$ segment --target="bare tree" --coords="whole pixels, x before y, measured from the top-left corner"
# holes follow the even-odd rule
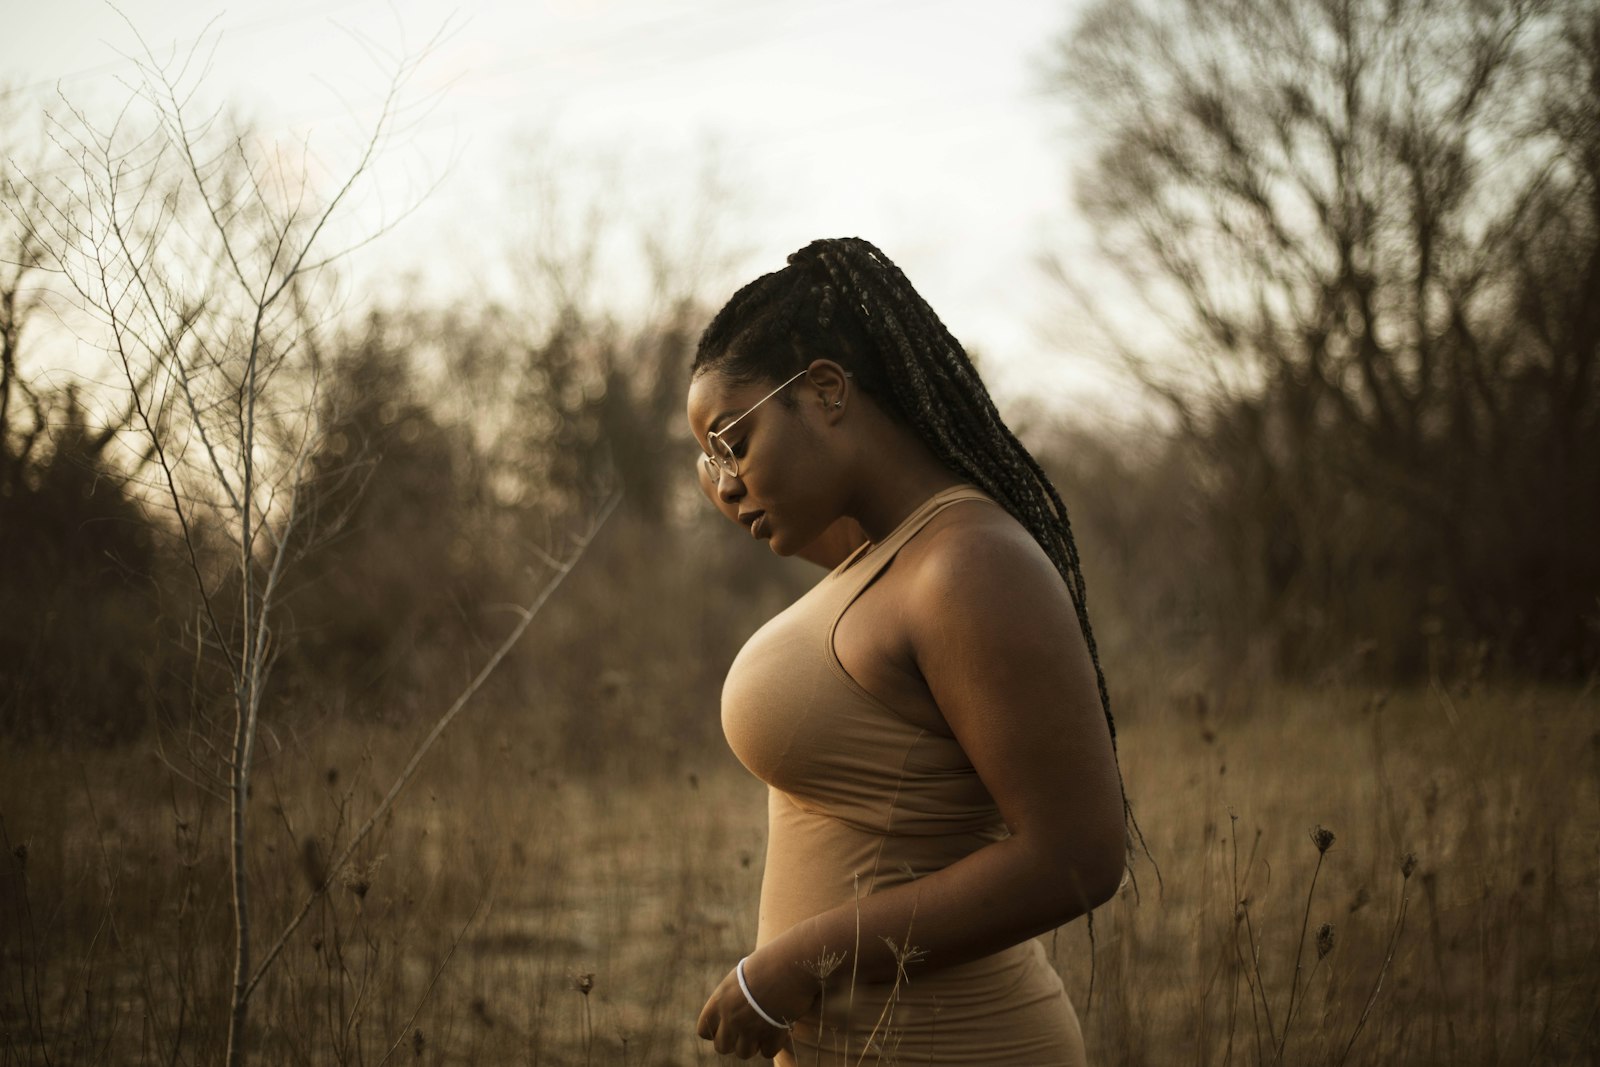
[[[48,204],[35,179],[45,171],[48,144],[44,132],[15,96],[0,97],[0,136],[6,147],[0,158],[0,498],[9,498],[19,489],[18,480],[47,434],[52,390],[35,381],[41,368],[28,368],[23,362],[24,334],[46,308],[49,274],[45,266],[47,252],[37,228]],[[134,416],[130,409],[106,415],[101,428],[85,444],[95,456],[103,452]]]
[[[42,116],[14,91],[0,94],[0,556],[10,563],[0,575],[0,730],[9,736],[97,743],[129,738],[143,729],[163,687],[159,635],[150,626],[128,634],[124,620],[148,614],[164,587],[155,577],[164,561],[129,481],[150,461],[148,452],[123,455],[117,444],[135,415],[124,397],[107,397],[80,378],[50,365],[52,329],[70,309],[50,300],[47,252],[36,230],[46,205],[34,180],[46,172],[52,148]]]
[[[730,198],[720,184],[717,153],[705,149],[693,177],[668,193],[625,180],[629,171],[646,169],[649,161],[576,152],[547,139],[525,144],[508,167],[514,192],[505,257],[514,292],[493,313],[503,346],[521,358],[473,367],[474,353],[461,349],[451,379],[475,389],[474,410],[480,425],[504,429],[501,452],[528,486],[527,500],[582,500],[594,494],[596,484],[618,483],[629,498],[631,512],[648,522],[660,523],[675,489],[682,487],[684,434],[681,407],[705,295],[726,283],[734,257],[725,232]]]
[[[313,183],[309,143],[293,157],[215,114],[196,116],[193,99],[207,59],[199,50],[162,59],[146,47],[137,59],[136,95],[115,121],[103,127],[77,109],[55,125],[55,137],[73,165],[28,185],[38,210],[29,214],[28,246],[80,311],[89,316],[127,391],[132,429],[156,472],[150,499],[164,500],[198,594],[202,618],[193,637],[221,667],[226,699],[197,699],[198,724],[186,732],[172,772],[227,804],[234,945],[226,1059],[231,1066],[246,1059],[246,1024],[253,995],[306,915],[403,791],[427,751],[510,649],[582,551],[595,526],[546,561],[549,579],[457,699],[441,714],[370,816],[346,841],[302,905],[256,957],[247,860],[252,775],[271,671],[283,646],[282,599],[296,562],[339,528],[344,516],[316,506],[330,499],[351,499],[315,482],[355,476],[352,466],[331,470],[315,464],[331,412],[324,400],[317,334],[339,313],[334,264],[393,225],[393,217],[366,232],[351,232],[356,214],[367,201],[376,161],[404,129],[402,97],[428,48],[399,62],[368,134],[328,193]]]
[[[44,417],[41,401],[19,370],[18,360],[22,334],[39,298],[31,286],[31,278],[38,274],[38,249],[28,226],[17,220],[34,215],[31,190],[8,156],[0,173],[0,198],[6,206],[6,214],[0,217],[0,337],[0,494],[10,497],[16,472],[25,465],[39,438]],[[32,406],[30,424],[19,430],[17,416],[23,401]]]
[[[1240,583],[1262,620],[1299,626],[1302,647],[1335,637],[1385,636],[1399,666],[1418,666],[1431,638],[1488,639],[1524,664],[1574,672],[1596,654],[1600,567],[1592,550],[1600,525],[1600,181],[1600,9],[1584,0],[1220,0],[1148,0],[1095,5],[1061,42],[1055,76],[1085,120],[1097,154],[1081,175],[1080,200],[1106,251],[1179,341],[1182,356],[1159,359],[1123,338],[1132,367],[1176,412],[1191,438],[1211,446],[1222,509],[1244,532],[1229,538]],[[1072,283],[1093,301],[1081,273]]]

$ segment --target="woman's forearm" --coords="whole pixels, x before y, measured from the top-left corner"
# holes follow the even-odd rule
[[[1087,865],[1061,859],[1059,850],[1047,850],[1021,837],[1012,837],[983,848],[944,869],[838,907],[800,923],[771,940],[749,962],[771,981],[809,980],[816,989],[818,962],[840,957],[828,984],[893,982],[901,965],[912,978],[918,971],[946,967],[992,954],[1064,924],[1110,898],[1121,875],[1120,864],[1111,878],[1105,864]]]

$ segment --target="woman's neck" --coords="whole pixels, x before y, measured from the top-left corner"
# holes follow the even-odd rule
[[[934,494],[965,481],[943,465],[915,435],[897,425],[871,437],[877,438],[864,449],[858,464],[858,486],[846,503],[845,514],[857,521],[871,543],[879,543]]]

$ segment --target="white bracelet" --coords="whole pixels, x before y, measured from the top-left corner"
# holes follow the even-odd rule
[[[790,1030],[793,1024],[781,1022],[765,1011],[756,1001],[747,983],[744,972],[745,957],[740,960],[736,967],[736,974],[739,985],[750,1007],[766,1022],[777,1029]]]

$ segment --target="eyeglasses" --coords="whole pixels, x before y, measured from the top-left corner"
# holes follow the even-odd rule
[[[708,473],[714,481],[721,472],[737,478],[740,472],[738,458],[721,436],[787,386],[807,373],[809,366],[778,386],[744,412],[720,429],[707,434],[708,453],[701,457]]]

